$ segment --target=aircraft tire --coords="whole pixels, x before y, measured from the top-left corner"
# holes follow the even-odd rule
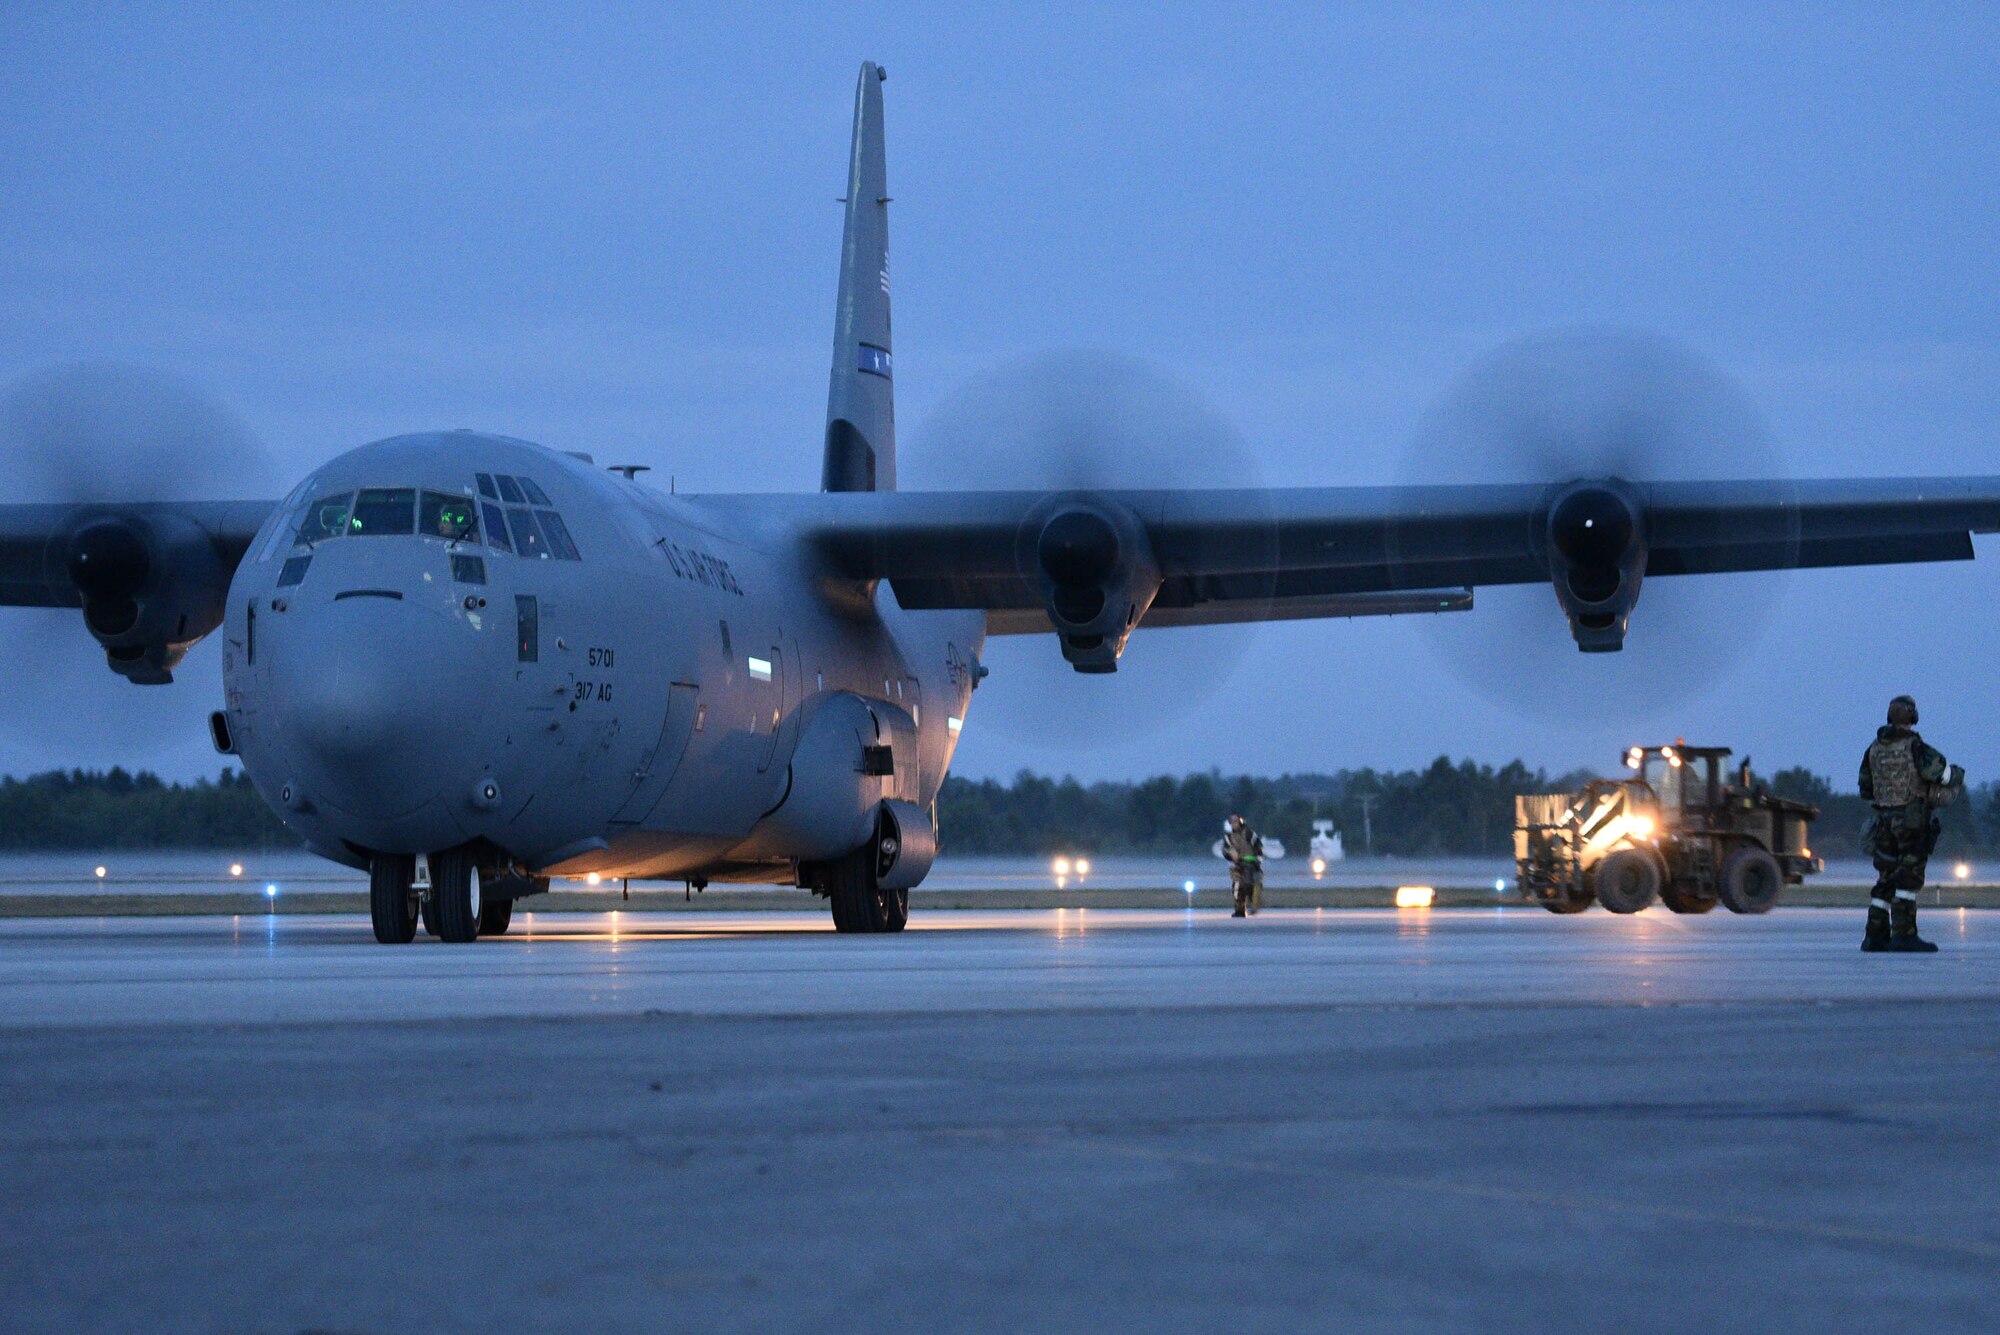
[[[439,939],[449,943],[464,943],[474,941],[479,933],[482,906],[479,874],[466,850],[462,848],[432,854],[429,859],[431,874],[431,901]]]
[[[434,938],[440,936],[435,913],[435,893],[433,891],[423,896],[420,902],[420,920],[425,933]]]
[[[1627,848],[1612,852],[1596,865],[1593,880],[1597,900],[1610,912],[1625,914],[1636,913],[1651,905],[1659,896],[1664,877],[1660,862],[1651,854],[1641,849]]]
[[[483,897],[478,922],[478,936],[497,936],[505,934],[510,924],[513,901],[505,898]]]
[[[836,932],[844,933],[863,930],[853,923],[852,907],[856,897],[846,893],[840,883],[840,879],[832,869],[828,868],[825,874],[825,883],[830,908]]]
[[[1762,847],[1747,845],[1732,852],[1723,862],[1718,879],[1721,903],[1733,913],[1760,914],[1768,912],[1776,903],[1785,883],[1782,871],[1774,857]]]
[[[370,861],[370,896],[372,924],[377,941],[384,944],[407,944],[414,939],[418,917],[417,903],[411,884],[414,874],[414,860],[409,856],[379,855]]]
[[[836,931],[856,933],[900,932],[906,927],[908,916],[908,895],[906,889],[887,889],[880,886],[874,871],[876,851],[872,843],[857,852],[825,866],[826,884]]]

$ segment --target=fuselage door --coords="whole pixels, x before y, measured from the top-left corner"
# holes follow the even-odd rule
[[[671,684],[664,721],[654,748],[641,762],[633,790],[612,818],[613,823],[631,824],[644,821],[656,805],[676,772],[692,735],[698,705],[699,687],[696,683],[677,681]]]

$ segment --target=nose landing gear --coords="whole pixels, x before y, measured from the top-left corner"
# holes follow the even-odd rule
[[[371,860],[371,915],[377,941],[386,944],[404,944],[413,941],[420,918],[426,931],[446,942],[462,943],[505,933],[511,921],[511,898],[482,895],[482,877],[468,849],[460,848],[428,855],[429,886],[421,892],[415,885],[416,859],[408,855],[378,855]]]
[[[384,944],[405,944],[413,940],[419,916],[418,897],[413,887],[414,859],[408,856],[382,855],[372,859],[370,866],[370,898],[372,923],[377,941]]]
[[[448,943],[472,942],[479,934],[482,904],[480,875],[467,850],[459,847],[430,855],[431,888],[430,899],[438,937]]]

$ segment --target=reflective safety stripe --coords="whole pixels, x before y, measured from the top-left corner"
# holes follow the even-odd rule
[[[1917,892],[1912,890],[1899,889],[1895,891],[1895,898],[1901,900],[1915,901],[1917,897]]]
[[[1886,911],[1891,907],[1890,902],[1878,897],[1871,897],[1870,902],[1871,908],[1878,908]]]

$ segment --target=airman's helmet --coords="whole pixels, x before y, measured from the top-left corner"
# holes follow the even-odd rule
[[[1906,727],[1915,727],[1919,718],[1916,702],[1909,695],[1900,695],[1892,699],[1888,707],[1887,720],[1891,726]]]

